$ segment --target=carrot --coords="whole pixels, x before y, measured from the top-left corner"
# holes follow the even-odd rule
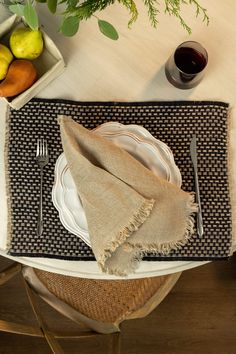
[[[0,97],[12,97],[17,95],[21,93],[30,87],[36,81],[37,77],[37,72],[34,66],[31,61],[27,60],[14,60],[10,65],[6,76],[4,80],[0,84]]]

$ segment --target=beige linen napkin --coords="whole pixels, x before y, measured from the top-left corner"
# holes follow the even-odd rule
[[[192,213],[197,211],[197,207],[193,200],[195,195],[183,191],[174,185],[159,178],[126,152],[92,131],[88,130],[74,121],[70,117],[60,116],[59,120],[62,144],[66,158],[84,208],[87,220],[92,249],[99,265],[104,272],[119,275],[127,275],[136,269],[145,251],[157,251],[165,254],[185,244],[193,232],[193,223]]]

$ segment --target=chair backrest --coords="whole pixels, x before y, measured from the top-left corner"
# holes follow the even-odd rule
[[[24,267],[23,274],[28,283],[34,291],[53,307],[66,316],[77,322],[83,323],[98,332],[103,333],[109,333],[119,331],[119,324],[123,321],[131,318],[144,317],[154,309],[164,298],[172,288],[178,279],[181,273],[177,273],[165,276],[128,280],[104,280],[86,279],[61,275],[35,269],[28,267]]]

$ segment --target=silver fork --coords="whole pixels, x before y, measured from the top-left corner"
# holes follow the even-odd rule
[[[39,207],[37,223],[37,235],[41,237],[43,230],[43,169],[47,164],[49,160],[47,141],[43,139],[38,139],[37,143],[36,160],[40,168],[40,192]]]

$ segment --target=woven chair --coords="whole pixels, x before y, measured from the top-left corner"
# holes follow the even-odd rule
[[[56,333],[52,333],[48,328],[40,312],[37,296],[41,298],[63,315],[81,325],[83,330],[72,338],[79,338],[97,335],[110,335],[112,340],[112,353],[116,354],[120,353],[120,330],[121,323],[125,320],[144,317],[148,315],[166,296],[174,286],[181,274],[181,272],[169,275],[163,276],[129,280],[102,280],[86,279],[61,275],[35,269],[28,267],[22,267],[18,264],[14,264],[0,274],[0,286],[20,271],[23,276],[23,280],[30,303],[39,325],[39,328],[4,321],[0,321],[0,331],[4,331],[14,333],[41,337],[45,338],[51,349],[54,354],[60,354],[64,353],[57,339],[58,338],[68,338],[68,335],[63,336]],[[84,332],[85,327],[90,331]]]

